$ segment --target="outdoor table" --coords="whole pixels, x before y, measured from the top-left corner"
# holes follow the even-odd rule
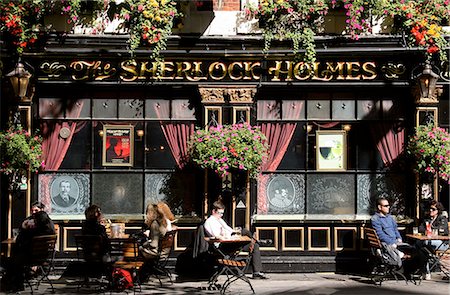
[[[427,247],[423,247],[429,254],[428,258],[428,262],[430,266],[430,270],[437,266],[448,276],[450,273],[446,268],[442,267],[442,265],[440,259],[443,254],[444,254],[444,250],[440,255],[439,252],[445,243],[445,242],[450,240],[450,236],[438,235],[431,235],[429,236],[421,234],[407,234],[406,237],[416,240],[420,241],[435,240],[440,240],[441,244],[433,251]]]
[[[249,279],[245,275],[244,270],[247,262],[237,261],[236,257],[245,245],[251,243],[252,239],[247,236],[232,236],[231,238],[223,239],[206,237],[205,239],[209,244],[214,244],[214,248],[219,257],[218,261],[222,268],[218,268],[216,272],[210,277],[208,284],[208,288],[211,289],[217,286],[217,281],[220,275],[225,274],[227,275],[227,279],[224,283],[221,289],[221,294],[225,293],[230,284],[240,279],[248,283],[254,294],[254,290]]]

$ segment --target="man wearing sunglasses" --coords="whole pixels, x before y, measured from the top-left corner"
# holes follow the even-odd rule
[[[213,203],[212,213],[209,218],[205,221],[204,226],[207,235],[211,237],[222,238],[229,238],[233,234],[235,234],[234,230],[229,226],[226,223],[222,218],[224,214],[225,208],[224,204],[219,200]],[[260,252],[259,248],[259,244],[257,241],[256,243],[251,243],[245,246],[242,250],[244,251],[248,251],[252,244],[253,248],[253,253],[251,262],[253,270],[253,279],[265,279],[269,278],[262,272],[262,265]],[[253,238],[249,230],[243,228],[241,234],[249,237]]]
[[[411,257],[398,249],[400,245],[402,247],[410,245],[402,242],[402,238],[398,230],[397,224],[393,217],[390,214],[390,206],[389,202],[386,198],[382,197],[377,199],[377,212],[372,216],[371,221],[372,226],[375,230],[386,251],[390,254],[391,257],[399,267],[402,265],[402,258],[405,259]]]

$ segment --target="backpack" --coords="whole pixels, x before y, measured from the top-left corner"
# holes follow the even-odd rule
[[[115,291],[124,291],[124,290],[133,288],[133,280],[131,275],[130,272],[121,268],[114,268],[113,272],[112,273],[112,289]]]

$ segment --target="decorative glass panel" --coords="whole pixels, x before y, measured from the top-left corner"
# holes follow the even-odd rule
[[[355,101],[351,100],[334,100],[332,103],[332,119],[335,120],[351,120],[355,119]]]
[[[304,120],[305,118],[305,101],[301,100],[283,100],[282,103],[282,120]]]
[[[257,120],[280,120],[281,118],[281,107],[280,103],[275,100],[259,100],[257,103]]]
[[[146,174],[145,177],[145,206],[150,203],[156,204],[160,201],[167,201],[167,196],[165,193],[164,187],[169,178],[171,174],[165,173],[157,173],[153,174]]]
[[[305,180],[304,175],[294,174],[270,174],[267,180],[260,183],[264,188],[265,201],[268,207],[268,214],[304,214],[305,190]]]
[[[63,113],[63,109],[62,100],[60,99],[40,99],[39,102],[39,117],[43,119],[48,119],[63,118],[64,114]]]
[[[66,106],[65,105],[66,113],[66,118],[71,119],[83,119],[90,118],[90,115],[91,103],[90,99],[81,99],[77,100],[68,100]]]
[[[311,100],[307,101],[307,118],[310,119],[329,120],[330,118],[330,101],[328,100]]]
[[[355,209],[354,180],[354,175],[348,174],[309,174],[307,178],[307,214],[354,214]]]
[[[143,175],[130,173],[126,174],[122,173],[118,174],[114,173],[104,173],[100,174],[92,174],[93,184],[93,203],[100,206],[104,215],[129,215],[142,216],[143,210]]]
[[[170,118],[170,101],[168,100],[156,99],[147,99],[145,102],[146,113],[145,117],[147,118],[145,119],[154,119],[169,120]]]
[[[378,119],[379,119],[380,115],[380,103],[379,101],[369,100],[364,100],[360,101],[357,101],[357,119],[361,120]]]
[[[144,107],[144,103],[143,100],[137,99],[120,99],[119,102],[119,118],[143,118]]]
[[[189,100],[173,100],[172,103],[172,119],[181,120],[195,120],[195,110],[193,106],[189,104]]]
[[[91,195],[89,174],[61,173],[56,174],[40,174],[38,187],[39,189],[39,201],[43,203],[46,207],[46,211],[50,214],[52,218],[63,218],[69,214],[71,219],[77,217],[72,215],[84,216],[85,209],[89,206],[90,196]]]
[[[113,119],[117,118],[117,100],[113,99],[94,99],[93,102],[93,118],[104,119]]]
[[[359,174],[357,177],[357,214],[373,214],[375,209],[375,203],[377,198],[383,196],[389,199],[391,204],[391,213],[396,214],[405,215],[405,210],[406,182],[405,176],[399,174],[395,175],[389,174]]]

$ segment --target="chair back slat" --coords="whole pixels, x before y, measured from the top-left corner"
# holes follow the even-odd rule
[[[83,259],[88,262],[101,262],[103,254],[103,241],[101,236],[97,235],[75,235],[75,239],[77,247],[77,255],[79,259]]]
[[[364,230],[366,238],[368,241],[371,248],[380,249],[382,249],[382,246],[378,236],[374,228],[365,228]]]
[[[31,260],[27,262],[31,265],[39,265],[45,262],[50,258],[52,258],[53,254],[55,250],[56,239],[56,235],[46,235],[44,236],[37,236],[32,238],[30,258]]]

